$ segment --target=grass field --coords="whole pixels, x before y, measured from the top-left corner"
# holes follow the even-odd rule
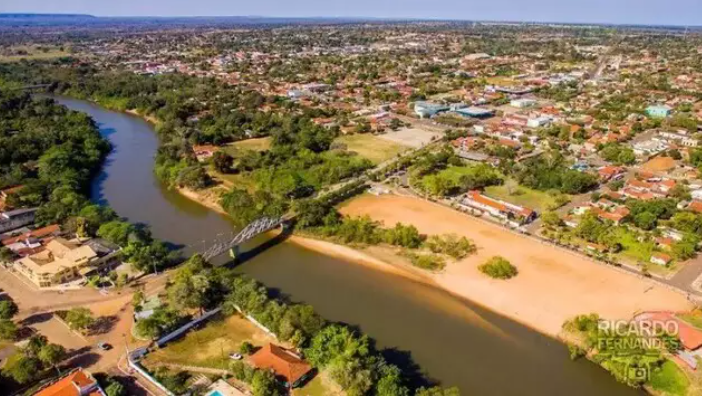
[[[207,323],[203,329],[188,333],[185,337],[151,353],[147,356],[144,362],[147,367],[154,368],[167,363],[221,369],[228,369],[231,361],[229,354],[240,350],[241,344],[246,341],[257,347],[262,346],[270,342],[277,343],[275,339],[269,336],[246,319],[238,315],[233,315],[229,317],[216,319]],[[325,386],[320,375],[317,375],[303,387],[294,391],[293,396],[323,396],[331,394]]]
[[[34,46],[22,46],[20,47],[12,47],[13,52],[20,50],[24,51],[28,54],[14,54],[8,55],[4,54],[0,54],[0,63],[6,63],[19,61],[24,59],[27,60],[34,60],[58,58],[71,55],[69,53],[58,48],[49,48],[45,51]]]
[[[336,141],[347,145],[348,150],[356,152],[361,156],[370,160],[375,164],[381,163],[396,156],[401,153],[409,149],[408,147],[398,143],[380,138],[370,134],[355,134],[342,136],[336,139]]]
[[[245,176],[241,174],[224,174],[217,172],[211,166],[209,170],[209,174],[222,181],[223,181],[223,185],[228,189],[232,187],[236,187],[245,189],[250,192],[255,191],[255,183],[253,179]]]
[[[490,186],[485,189],[486,194],[491,197],[496,198],[514,204],[527,207],[536,211],[541,212],[552,209],[556,203],[555,197],[545,192],[540,191],[517,185],[514,181],[508,180],[502,185],[494,186]]]
[[[661,367],[659,370],[654,370],[651,374],[651,378],[649,383],[652,388],[667,395],[683,396],[688,394],[689,381],[686,376],[678,366],[674,362],[667,360]]]
[[[232,143],[228,145],[224,148],[225,152],[235,157],[238,155],[236,154],[246,150],[261,151],[265,151],[269,149],[271,145],[271,137],[264,137],[262,138],[256,138],[243,140]]]
[[[151,367],[156,367],[160,364],[168,363],[223,369],[227,369],[230,361],[228,357],[230,353],[238,352],[242,343],[246,340],[256,346],[261,346],[274,340],[247,320],[237,315],[233,315],[228,318],[210,321],[203,329],[191,332],[181,339],[172,343],[161,349],[149,354],[146,359],[146,364]]]

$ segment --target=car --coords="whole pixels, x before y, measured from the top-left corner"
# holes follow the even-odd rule
[[[230,359],[235,360],[241,360],[243,356],[241,354],[237,353],[231,353],[229,356]]]
[[[107,351],[113,348],[112,347],[109,343],[104,342],[100,342],[97,346],[99,350]]]

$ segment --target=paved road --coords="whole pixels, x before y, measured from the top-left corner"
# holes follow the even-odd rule
[[[105,295],[94,289],[84,289],[61,292],[40,290],[10,271],[0,267],[0,289],[16,302],[20,310],[17,320],[47,336],[51,342],[61,344],[74,353],[65,364],[70,367],[80,366],[94,372],[105,371],[115,367],[121,355],[125,350],[125,335],[129,335],[133,322],[131,300],[136,287],[126,288],[120,291],[112,291]],[[87,307],[94,311],[103,324],[97,333],[84,336],[80,336],[72,332],[54,318],[51,312],[58,310],[67,310],[74,307]],[[143,289],[146,294],[154,294],[165,288],[169,272],[157,275],[148,275],[132,285]],[[104,352],[95,347],[100,342],[108,342],[113,348]],[[133,348],[142,345],[129,345]]]

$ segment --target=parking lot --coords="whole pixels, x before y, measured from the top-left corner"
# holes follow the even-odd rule
[[[431,142],[433,138],[437,138],[442,135],[440,133],[418,128],[405,128],[398,131],[389,131],[384,134],[378,135],[378,137],[387,140],[397,143],[415,148],[419,148]]]

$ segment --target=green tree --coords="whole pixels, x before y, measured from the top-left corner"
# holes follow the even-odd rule
[[[0,320],[0,339],[5,340],[15,340],[18,334],[19,330],[16,324],[10,320]]]
[[[41,363],[37,358],[26,356],[20,352],[18,352],[8,358],[2,370],[3,374],[11,378],[19,384],[26,384],[31,382],[36,379],[41,369]]]
[[[83,307],[77,307],[73,308],[66,313],[65,320],[69,326],[73,330],[78,330],[83,332],[90,328],[95,322],[92,312],[88,309]]]
[[[282,394],[279,389],[278,383],[274,375],[271,371],[265,370],[256,370],[253,375],[251,381],[251,385],[253,392],[254,396],[277,396]]]
[[[104,389],[107,396],[127,396],[127,391],[125,387],[119,382],[112,380],[114,381],[110,381],[109,385]]]
[[[38,359],[47,367],[55,368],[60,376],[60,372],[58,369],[58,364],[66,358],[67,354],[66,350],[63,346],[56,344],[47,344],[40,349],[37,355]]]
[[[18,309],[17,305],[13,302],[9,300],[0,301],[0,320],[8,320],[18,313]]]
[[[227,174],[232,172],[233,158],[228,154],[221,151],[214,152],[213,161],[213,166],[217,172]]]
[[[415,396],[460,396],[460,391],[456,387],[445,389],[438,387],[427,388],[421,387],[415,394]]]
[[[516,267],[512,265],[509,261],[499,256],[495,256],[490,259],[483,265],[479,266],[479,270],[492,278],[501,279],[509,279],[517,275],[518,271]]]

